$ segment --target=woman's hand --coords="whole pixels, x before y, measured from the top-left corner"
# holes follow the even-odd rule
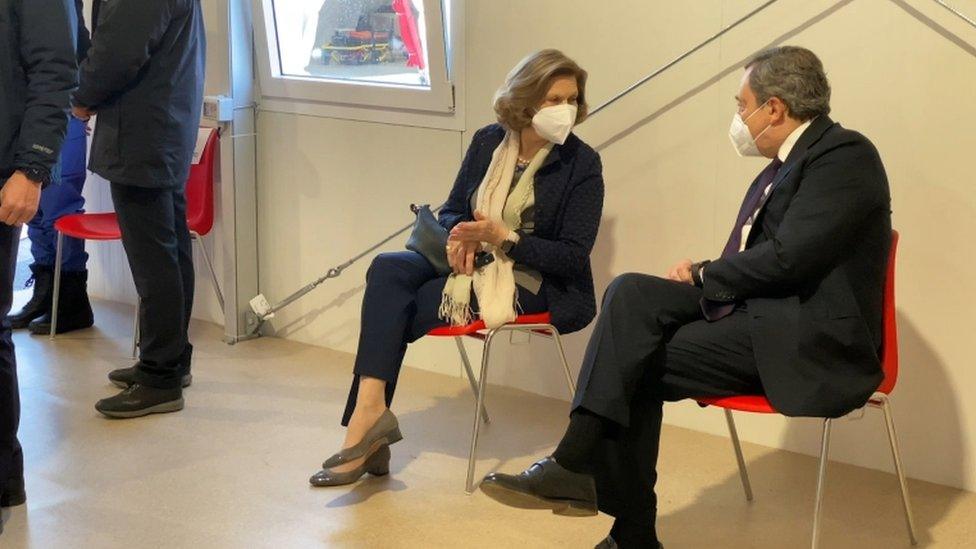
[[[475,254],[480,247],[480,242],[464,242],[456,239],[452,236],[448,241],[447,248],[447,255],[450,267],[455,274],[466,274],[470,276],[474,274],[474,260]]]
[[[475,221],[458,223],[451,231],[451,239],[455,239],[462,242],[486,242],[498,246],[508,237],[510,230],[503,222],[488,219],[481,211],[474,211]]]

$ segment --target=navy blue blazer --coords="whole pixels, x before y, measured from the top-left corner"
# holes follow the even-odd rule
[[[589,256],[596,238],[602,214],[604,185],[599,154],[571,133],[565,144],[555,146],[535,175],[535,227],[532,234],[521,234],[519,243],[511,249],[509,256],[517,263],[541,272],[553,325],[562,333],[570,333],[586,327],[596,315],[596,302]],[[449,197],[439,215],[439,223],[449,230],[458,223],[472,220],[471,199],[483,180],[495,150],[505,137],[506,130],[497,123],[477,130],[468,149]]]
[[[838,417],[864,405],[883,379],[878,350],[882,343],[883,288],[891,239],[891,202],[885,169],[875,146],[865,136],[842,127],[826,116],[819,116],[801,136],[773,181],[773,190],[752,231],[744,252],[711,262],[704,270],[703,297],[716,301],[745,303],[749,316],[749,327],[757,368],[768,399],[779,412],[792,416]]]

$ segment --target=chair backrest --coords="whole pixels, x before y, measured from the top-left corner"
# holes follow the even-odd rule
[[[896,255],[899,239],[899,233],[893,230],[887,266],[883,292],[883,340],[881,356],[882,368],[885,377],[878,389],[881,393],[890,394],[896,383],[898,375],[898,347],[897,324],[895,301],[895,273]]]
[[[206,235],[211,231],[214,221],[214,200],[213,189],[215,156],[220,133],[216,129],[211,132],[198,163],[191,165],[185,191],[187,203],[187,221],[190,230],[200,235]]]

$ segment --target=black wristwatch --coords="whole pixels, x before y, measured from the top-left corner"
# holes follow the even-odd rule
[[[691,272],[694,285],[699,288],[703,287],[703,281],[702,277],[703,269],[712,261],[706,260],[698,263],[693,263],[691,267]]]
[[[29,180],[40,183],[42,187],[48,185],[51,181],[51,174],[50,170],[46,170],[39,168],[17,168],[17,170],[24,174]]]
[[[499,246],[500,250],[507,255],[509,254],[512,249],[517,243],[517,241],[511,239],[511,233]]]

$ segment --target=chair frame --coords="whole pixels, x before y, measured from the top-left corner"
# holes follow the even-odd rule
[[[885,377],[880,386],[860,409],[871,408],[880,408],[884,415],[888,438],[901,493],[906,524],[911,544],[917,546],[917,537],[904,469],[900,455],[889,396],[896,384],[898,372],[897,321],[895,314],[895,262],[900,233],[893,230],[885,283],[883,317],[885,342],[882,351],[882,367]],[[716,406],[724,410],[745,496],[748,502],[753,500],[753,493],[732,412],[732,410],[771,414],[778,413],[763,395],[745,395],[722,398],[699,399],[699,404]],[[833,418],[820,418],[823,422],[811,542],[814,549],[819,546],[822,535],[822,517],[824,493],[829,454],[830,435],[833,422]],[[761,401],[742,401],[743,397],[753,399],[760,396]]]
[[[467,494],[473,494],[475,487],[474,476],[481,423],[488,424],[490,420],[485,403],[487,388],[487,376],[492,346],[498,334],[521,332],[550,339],[555,342],[566,378],[570,396],[574,396],[576,383],[569,366],[559,331],[551,323],[509,323],[497,328],[458,335],[452,335],[456,344],[476,402],[473,421],[472,434],[465,489]],[[463,343],[464,337],[470,337],[484,341],[479,377],[475,378],[469,357]],[[435,336],[440,334],[429,334]]]
[[[53,296],[52,301],[52,318],[50,336],[51,341],[56,339],[58,315],[58,305],[60,293],[61,270],[64,234],[58,230]],[[224,298],[211,260],[203,243],[202,236],[194,231],[190,231],[191,241],[199,246],[203,258],[210,275],[210,279],[220,308],[224,311]],[[132,355],[133,360],[138,358],[138,345],[140,341],[140,302],[137,302],[134,313]]]
[[[883,413],[892,456],[899,484],[907,529],[911,544],[917,545],[916,529],[904,470],[892,415],[889,395],[876,391],[864,407],[881,409]],[[829,455],[830,438],[833,419],[823,418],[818,474],[813,523],[812,542],[811,546],[815,549],[819,547],[822,534],[822,515],[824,492]],[[742,485],[747,501],[753,501],[753,493],[731,409],[724,408]]]
[[[50,340],[56,339],[58,318],[58,309],[60,294],[61,272],[64,234],[58,230],[51,318]],[[209,273],[211,282],[221,311],[225,308],[224,298],[210,257],[203,242],[203,236],[194,230],[189,230],[191,242],[199,245],[200,251]],[[140,318],[141,300],[137,300],[134,315],[133,328],[132,359],[138,359],[138,347],[141,338],[140,329]],[[214,147],[220,134],[219,130],[208,137],[207,148]],[[212,194],[212,180],[208,192]],[[212,155],[208,157],[208,162],[212,162]],[[212,151],[206,154],[213,155]]]

